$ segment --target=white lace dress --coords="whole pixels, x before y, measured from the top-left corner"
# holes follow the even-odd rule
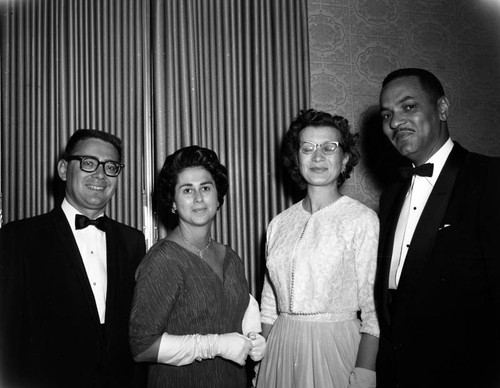
[[[378,219],[375,212],[350,197],[344,196],[332,204],[312,214],[305,210],[301,201],[278,215],[270,222],[267,233],[267,263],[268,275],[265,279],[261,303],[261,322],[273,325],[268,341],[267,355],[261,363],[256,387],[268,388],[277,387],[319,387],[347,388],[349,376],[355,364],[361,333],[366,333],[379,337],[379,330],[374,305],[373,292],[379,228]]]

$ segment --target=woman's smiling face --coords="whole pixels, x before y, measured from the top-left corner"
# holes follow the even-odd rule
[[[218,206],[218,200],[216,184],[211,174],[203,167],[191,167],[185,169],[178,174],[175,190],[174,203],[181,221],[198,226],[210,223],[216,214]]]
[[[345,167],[348,161],[348,156],[346,156],[340,145],[331,155],[326,155],[321,147],[317,146],[314,152],[310,154],[306,154],[299,150],[298,157],[300,172],[308,185],[319,186],[326,186],[333,185],[337,188],[337,179],[341,172]],[[330,142],[342,142],[340,131],[333,127],[322,126],[320,127],[312,127],[310,126],[303,129],[300,134],[300,142],[308,142],[321,145]]]

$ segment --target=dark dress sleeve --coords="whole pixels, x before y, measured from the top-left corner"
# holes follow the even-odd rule
[[[132,305],[129,327],[130,342],[132,353],[135,357],[149,348],[165,331],[165,323],[175,303],[177,293],[183,280],[183,269],[175,258],[175,253],[170,245],[160,243],[148,252],[137,271],[136,278],[136,285]]]

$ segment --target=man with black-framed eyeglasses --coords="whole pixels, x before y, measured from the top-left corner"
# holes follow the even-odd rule
[[[142,386],[144,372],[141,366],[134,363],[130,353],[128,341],[128,322],[133,291],[135,269],[145,253],[144,235],[140,231],[110,219],[105,214],[105,208],[115,193],[120,173],[123,169],[121,140],[115,136],[99,130],[79,129],[70,137],[64,153],[57,166],[58,175],[65,184],[65,196],[62,204],[47,214],[7,224],[0,231],[0,380],[0,386],[55,387],[92,387],[105,388]]]
[[[112,177],[117,177],[120,173],[124,165],[116,161],[111,160],[103,161],[99,161],[99,159],[95,157],[86,155],[72,155],[68,156],[65,156],[64,160],[68,161],[75,160],[80,160],[80,170],[87,172],[95,172],[99,168],[99,164],[103,166],[103,171],[107,176]]]

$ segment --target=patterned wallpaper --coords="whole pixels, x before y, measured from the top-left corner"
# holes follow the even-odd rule
[[[441,79],[452,105],[449,126],[452,138],[470,150],[500,157],[500,0],[308,0],[311,82],[311,103],[314,108],[342,115],[349,119],[355,131],[359,131],[361,138],[362,160],[342,190],[376,210],[381,189],[393,178],[393,166],[401,160],[382,136],[377,108],[380,85],[383,79],[390,71],[402,67],[421,67],[431,70]]]

